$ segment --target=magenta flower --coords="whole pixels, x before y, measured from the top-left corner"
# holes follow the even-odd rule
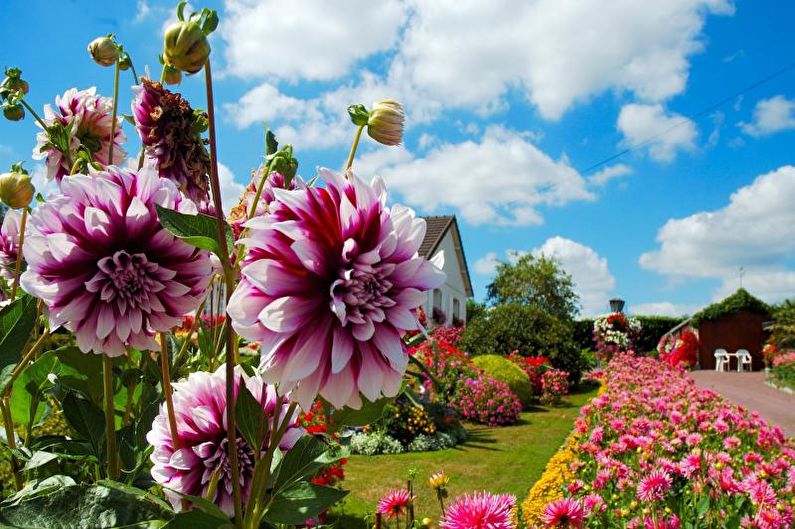
[[[61,96],[56,97],[57,112],[49,104],[44,106],[44,121],[48,126],[56,122],[64,126],[71,133],[71,143],[66,154],[50,143],[47,132],[43,131],[37,134],[37,143],[32,155],[34,159],[44,159],[47,167],[47,177],[60,182],[62,178],[70,173],[78,150],[82,147],[88,150],[96,161],[104,166],[121,164],[127,156],[121,146],[127,138],[122,130],[123,117],[118,117],[113,136],[113,161],[109,160],[109,148],[111,143],[112,99],[96,95],[96,88],[92,87],[81,92],[74,88],[68,90]]]
[[[502,495],[485,492],[478,492],[471,496],[466,494],[455,499],[447,509],[445,515],[440,523],[440,529],[516,529],[516,515],[515,511],[516,501],[513,495]]]
[[[64,326],[75,333],[77,344],[81,350],[117,356],[124,354],[127,346],[145,350],[158,350],[154,332],[167,331],[180,324],[184,315],[196,309],[203,298],[210,278],[210,261],[208,252],[198,250],[174,237],[161,226],[154,210],[155,204],[187,213],[195,212],[195,205],[180,194],[172,183],[159,177],[148,167],[136,173],[111,166],[107,172],[68,176],[61,183],[61,193],[37,208],[31,216],[23,250],[28,267],[21,279],[22,289],[43,300],[48,307],[51,327]]]
[[[227,308],[235,329],[246,339],[262,342],[262,377],[289,389],[295,387],[294,398],[308,408],[318,392],[336,407],[361,405],[360,392],[371,401],[382,395],[393,396],[397,393],[409,358],[401,337],[418,326],[414,310],[426,301],[425,291],[442,284],[446,275],[416,253],[425,233],[425,220],[416,218],[413,211],[398,204],[387,210],[385,184],[378,178],[369,185],[352,175],[350,181],[328,170],[319,171],[327,186],[290,191],[274,189],[276,200],[269,205],[270,213],[247,222],[249,236],[239,241],[249,247],[241,272],[242,278]]]
[[[581,527],[585,516],[585,512],[581,503],[577,500],[569,498],[564,498],[547,504],[542,517],[548,527],[559,528],[573,528],[577,529]]]
[[[395,517],[403,515],[406,511],[411,498],[407,490],[405,489],[396,489],[389,492],[383,497],[379,501],[376,509],[378,513],[385,515],[387,521]]]
[[[165,494],[178,512],[184,508],[181,494],[206,497],[211,478],[218,471],[218,481],[215,496],[211,500],[230,516],[234,513],[231,474],[228,457],[228,443],[225,422],[226,398],[225,369],[222,365],[215,373],[197,372],[191,373],[186,380],[174,383],[173,397],[179,443],[179,450],[174,448],[165,405],[161,405],[160,412],[153,422],[152,429],[147,435],[147,441],[155,448],[150,458],[153,463],[151,473],[154,480],[163,485]],[[277,414],[279,421],[283,421],[289,406],[288,398],[276,414],[277,397],[274,387],[265,385],[259,377],[248,377],[239,365],[235,372],[235,396],[240,388],[241,380],[267,413],[271,426]],[[254,448],[248,445],[242,436],[237,435],[237,446],[240,482],[243,501],[247,500],[254,469]],[[305,432],[298,422],[297,409],[279,446],[283,450],[289,450]],[[267,449],[267,443],[261,449]]]
[[[242,233],[243,225],[247,219],[253,202],[256,196],[256,191],[261,180],[264,168],[261,168],[253,173],[252,179],[240,198],[239,204],[232,209],[227,220],[228,220],[234,232],[236,237]],[[289,187],[286,184],[285,177],[281,174],[277,172],[273,172],[268,177],[263,186],[262,192],[258,201],[254,216],[260,216],[268,213],[268,206],[275,198],[274,189],[284,189],[293,190],[297,188],[303,188],[304,184],[298,176],[291,179]]]
[[[173,181],[192,200],[198,205],[209,203],[209,178],[210,159],[200,134],[204,126],[187,101],[179,94],[171,92],[159,83],[143,78],[140,85],[133,87],[136,96],[132,104],[132,111],[138,133],[145,147],[146,156],[153,160],[160,176]]]
[[[640,501],[650,502],[661,501],[665,493],[672,487],[672,478],[667,472],[659,470],[653,470],[638,481],[637,492],[637,496]]]
[[[9,281],[13,281],[16,262],[19,250],[19,238],[21,222],[21,216],[17,211],[8,209],[6,212],[0,230],[0,277]]]

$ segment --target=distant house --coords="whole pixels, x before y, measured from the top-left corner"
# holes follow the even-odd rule
[[[439,288],[432,291],[426,304],[425,311],[429,318],[443,314],[445,318],[445,324],[450,325],[457,322],[466,323],[466,300],[474,295],[457,221],[455,216],[430,216],[425,218],[427,225],[425,237],[419,249],[419,254],[430,260],[440,252],[444,252],[444,270],[447,275],[446,283]]]

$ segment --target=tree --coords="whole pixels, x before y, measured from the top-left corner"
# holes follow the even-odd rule
[[[471,323],[473,321],[481,317],[485,314],[487,308],[484,303],[478,302],[471,298],[467,299],[466,314],[467,322]]]
[[[492,283],[487,286],[487,301],[494,305],[513,304],[535,306],[552,315],[567,320],[572,320],[579,310],[579,297],[575,291],[572,278],[561,266],[557,260],[542,255],[537,257],[530,254],[524,254],[514,262],[498,262],[496,275]]]

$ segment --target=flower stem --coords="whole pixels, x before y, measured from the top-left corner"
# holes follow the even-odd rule
[[[28,213],[28,208],[26,205],[23,209],[20,225],[19,239],[18,243],[14,277],[11,293],[11,299],[12,301],[16,299],[16,294],[19,283],[19,278],[21,269],[21,265],[23,253],[22,250],[24,242],[24,238]]]
[[[348,171],[352,166],[354,157],[359,143],[362,132],[366,126],[360,126],[357,130],[354,139],[348,158],[345,165],[345,170],[346,176]]]
[[[23,105],[31,114],[37,121],[42,128],[46,131],[47,129],[47,125],[35,111],[23,98],[19,100]]]
[[[116,443],[115,418],[115,406],[113,398],[113,382],[112,361],[110,357],[102,354],[103,370],[103,378],[105,409],[107,460],[107,475],[109,479],[118,480],[120,473],[120,467]]]
[[[229,251],[226,240],[226,224],[223,213],[218,172],[218,165],[211,66],[209,57],[204,68],[207,99],[207,110],[209,126],[210,166],[210,181],[218,229],[219,256],[223,267],[226,290],[226,306],[234,288],[234,280],[229,260]],[[229,459],[233,491],[235,519],[236,525],[240,528],[243,521],[242,512],[242,499],[239,476],[235,415],[235,386],[234,382],[235,360],[235,336],[231,325],[226,326],[226,410]]]
[[[161,362],[161,372],[164,396],[166,404],[168,418],[173,447],[174,451],[179,450],[180,446],[176,420],[173,402],[173,394],[170,377],[170,363],[168,353],[167,334],[160,332],[161,350],[160,358]]]
[[[119,91],[119,82],[120,70],[119,61],[117,60],[115,65],[114,84],[114,89],[111,126],[110,133],[110,141],[108,155],[107,165],[113,165],[113,152],[115,140],[115,130],[117,119],[117,114]]]
[[[8,396],[3,396],[0,400],[0,407],[2,407],[2,416],[8,447],[12,450],[11,459],[11,467],[15,483],[15,487],[17,491],[23,489],[23,479],[19,472],[19,462],[14,452],[17,448],[15,433],[10,410],[10,400]]]

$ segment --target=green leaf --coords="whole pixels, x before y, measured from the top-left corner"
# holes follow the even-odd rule
[[[35,298],[23,293],[19,298],[0,310],[0,369],[20,361],[22,352],[25,345],[30,338],[32,330],[36,320],[37,311]]]
[[[228,519],[221,520],[200,510],[192,510],[185,512],[179,513],[171,520],[163,526],[163,529],[224,529],[234,527]]]
[[[0,507],[0,526],[22,529],[59,528],[92,529],[119,529],[123,527],[157,527],[156,523],[148,524],[144,523],[173,517],[170,509],[165,509],[163,505],[142,494],[128,492],[131,488],[123,489],[103,483],[93,485],[85,484],[49,487],[45,494],[30,494],[20,498],[12,497],[10,502],[4,502]]]
[[[250,447],[262,446],[262,442],[257,443],[260,438],[259,426],[260,422],[260,418],[263,412],[262,407],[244,384],[241,384],[235,403],[235,416],[237,428]],[[266,419],[264,433],[268,430],[268,422]]]
[[[364,398],[362,408],[358,410],[347,407],[335,410],[331,417],[335,431],[344,426],[365,426],[379,419],[383,414],[385,407],[395,399],[385,397],[374,401],[369,401]]]
[[[697,506],[697,515],[700,517],[704,516],[709,511],[710,505],[710,499],[709,495],[704,495],[699,502]]]
[[[95,402],[100,402],[103,394],[102,380],[102,363],[100,354],[84,353],[75,346],[65,346],[53,351],[62,365],[59,376],[59,381],[62,386],[69,389],[76,390],[88,396]]]
[[[88,441],[91,445],[95,455],[99,456],[102,452],[102,445],[105,433],[104,416],[104,412],[87,399],[73,392],[69,392],[61,402],[64,416],[71,427],[84,439]]]
[[[276,494],[269,506],[265,516],[268,521],[277,524],[288,524],[297,525],[305,523],[307,519],[315,517],[326,510],[346,496],[348,492],[336,488],[317,485],[305,481],[301,481]]]
[[[15,423],[35,425],[42,418],[47,390],[53,388],[54,384],[50,377],[51,373],[57,375],[60,369],[60,365],[57,359],[50,351],[39,357],[36,361],[26,367],[14,382],[11,403],[12,417]]]
[[[298,440],[292,449],[286,452],[281,462],[274,471],[274,480],[273,489],[278,492],[282,489],[288,488],[296,481],[313,476],[320,468],[333,462],[346,455],[344,451],[330,447],[319,438],[311,435],[305,435]]]
[[[172,489],[168,489],[172,492],[178,495],[194,505],[205,514],[219,520],[229,523],[229,518],[217,505],[205,498],[181,493],[182,492]]]
[[[58,455],[56,454],[44,451],[35,451],[25,465],[23,470],[28,471],[33,470],[46,465],[53,461],[58,460]]]
[[[155,205],[156,211],[162,226],[172,234],[187,243],[201,249],[210,251],[220,256],[217,220],[213,217],[202,214],[191,215],[182,213]],[[234,237],[231,229],[226,223],[224,224],[227,248],[232,249],[234,242]]]

